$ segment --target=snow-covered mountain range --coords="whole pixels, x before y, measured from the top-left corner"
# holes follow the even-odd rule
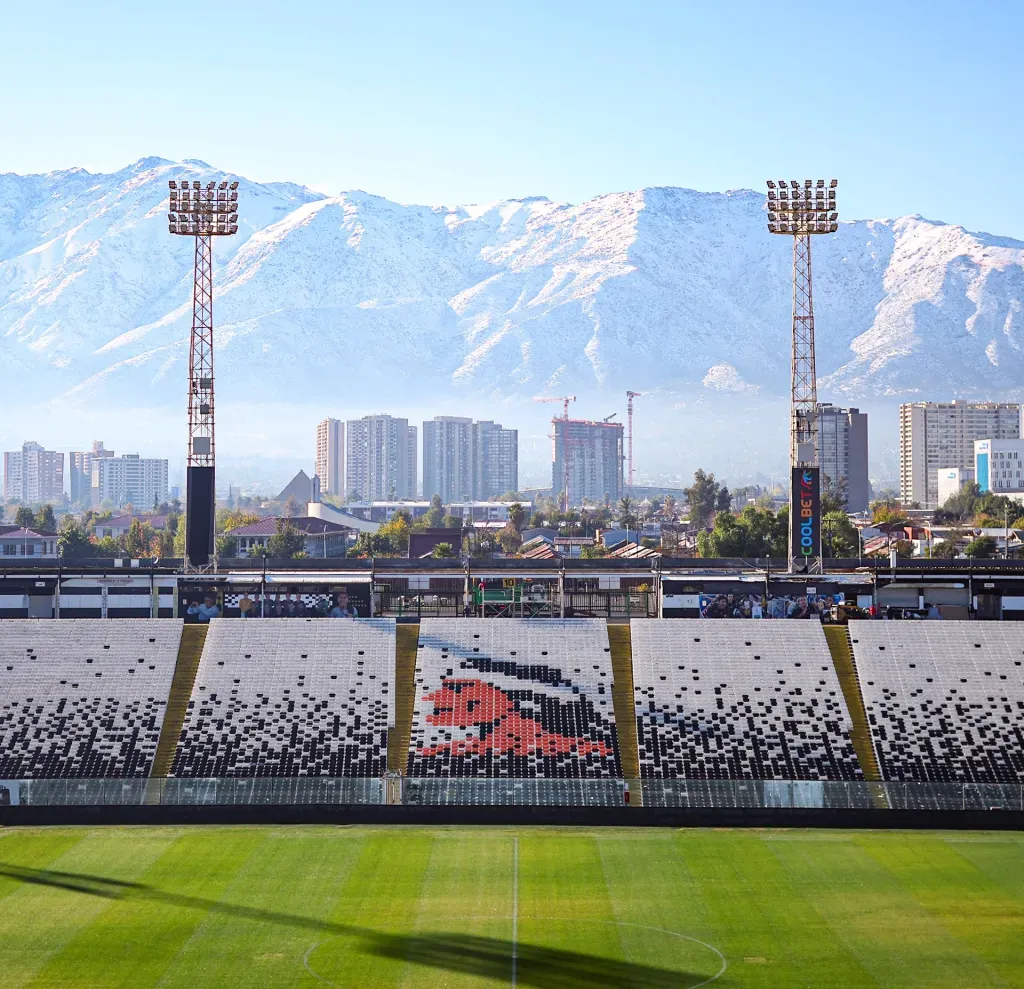
[[[763,194],[746,190],[708,194],[672,187],[611,194],[575,206],[532,197],[476,206],[405,206],[359,191],[328,197],[298,185],[240,180],[240,234],[214,243],[218,397],[222,406],[244,407],[251,426],[261,406],[280,418],[291,405],[309,408],[309,416],[463,407],[515,421],[514,409],[538,422],[554,408],[529,404],[533,396],[575,394],[577,414],[601,417],[622,405],[625,388],[644,392],[649,475],[674,472],[671,450],[733,435],[736,458],[768,467],[776,458],[747,453],[756,436],[778,446],[778,463],[785,458],[785,399],[789,391],[790,257],[789,241],[766,233]],[[73,169],[41,175],[0,174],[0,364],[7,382],[5,412],[29,407],[73,419],[74,410],[148,410],[156,446],[183,403],[191,304],[190,242],[166,233],[166,180],[222,178],[223,173],[201,162],[147,158],[111,175]],[[881,408],[909,398],[1021,397],[1024,378],[1024,243],[911,216],[893,219],[843,221],[837,234],[816,238],[814,263],[820,398]],[[239,428],[239,454],[265,452],[258,441],[243,448],[260,430]],[[772,425],[751,426],[767,408]]]

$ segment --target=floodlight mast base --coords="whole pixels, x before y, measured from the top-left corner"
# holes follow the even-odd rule
[[[196,235],[195,240],[193,315],[190,345],[188,413],[188,427],[186,545],[189,564],[194,567],[205,567],[214,553],[215,494],[214,367],[212,292],[212,238],[208,235]]]

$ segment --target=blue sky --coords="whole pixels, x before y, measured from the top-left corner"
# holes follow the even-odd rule
[[[1024,239],[1024,133],[1023,2],[756,3],[550,2],[206,3],[178,0],[165,4],[77,2],[5,4],[0,56],[0,171],[44,171],[76,165],[109,172],[141,157],[198,158],[258,180],[297,180],[331,193],[357,187],[405,202],[450,203],[533,195],[577,202],[602,193],[653,185],[678,185],[700,189],[763,188],[765,176],[839,177],[842,215],[852,218],[915,214]]]

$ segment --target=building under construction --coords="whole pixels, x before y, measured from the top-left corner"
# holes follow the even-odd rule
[[[606,497],[614,504],[623,494],[623,449],[624,429],[621,423],[562,418],[552,420],[554,431],[554,456],[552,468],[552,488],[556,499],[563,503],[571,505],[581,505],[585,499],[592,502],[603,502]]]

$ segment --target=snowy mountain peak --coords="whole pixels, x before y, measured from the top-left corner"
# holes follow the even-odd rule
[[[479,205],[405,206],[359,189],[329,197],[292,182],[258,183],[240,177],[240,233],[214,244],[220,399],[258,394],[269,400],[333,401],[343,379],[347,404],[458,395],[520,401],[558,386],[585,398],[639,389],[666,409],[716,401],[785,399],[789,388],[790,251],[765,229],[764,195],[749,189],[710,193],[666,186],[611,193],[576,205],[528,196]],[[100,396],[113,405],[180,402],[190,320],[191,249],[165,229],[167,178],[208,180],[221,174],[203,161],[146,157],[111,175],[72,169],[40,175],[0,175],[0,363],[39,401]],[[842,223],[836,235],[815,239],[819,394],[840,402],[904,396],[1018,396],[1023,375],[1024,243],[913,216]]]

